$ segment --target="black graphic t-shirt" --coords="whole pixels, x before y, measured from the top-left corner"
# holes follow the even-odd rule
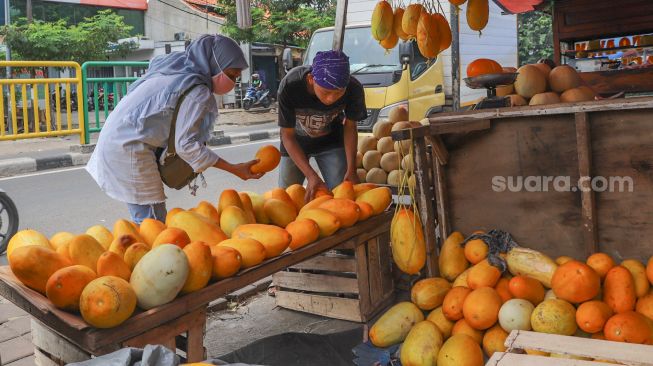
[[[333,104],[328,106],[321,103],[317,97],[308,92],[306,77],[311,70],[311,66],[299,66],[289,71],[280,84],[278,95],[279,112],[278,125],[284,128],[294,128],[297,141],[304,152],[308,155],[343,146],[343,125],[345,117],[356,122],[367,118],[363,87],[355,78],[351,77],[345,93],[342,97]],[[287,157],[287,152],[282,142],[281,147],[281,154]]]

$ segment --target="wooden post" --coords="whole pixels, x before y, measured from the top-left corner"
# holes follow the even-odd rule
[[[459,10],[456,5],[450,4],[450,16],[452,36],[451,51],[452,75],[452,88],[453,108],[454,112],[460,109],[460,43],[459,20]]]
[[[419,189],[418,202],[419,214],[423,225],[427,252],[427,277],[434,277],[438,275],[438,263],[435,236],[435,217],[433,204],[433,193],[431,189],[432,185],[428,173],[430,166],[427,155],[426,141],[424,137],[418,137],[413,139],[414,153],[414,163],[417,188]]]
[[[348,4],[348,0],[337,0],[336,14],[334,32],[334,36],[333,40],[332,49],[335,50],[342,51],[343,46],[345,29],[346,21],[346,17]]]
[[[575,113],[576,136],[579,170],[579,188],[581,192],[583,231],[583,236],[587,256],[598,251],[598,240],[595,195],[590,184],[592,179],[591,168],[592,163],[591,154],[591,140],[589,118],[586,112]]]
[[[434,184],[435,190],[437,215],[438,221],[438,226],[440,237],[443,243],[451,232],[450,221],[448,213],[448,198],[446,185],[445,170],[443,166],[444,164],[436,157],[433,158],[433,170],[435,185]]]

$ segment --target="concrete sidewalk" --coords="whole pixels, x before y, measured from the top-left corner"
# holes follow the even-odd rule
[[[0,141],[0,177],[7,177],[51,169],[85,165],[90,157],[99,133],[91,134],[91,141],[85,145],[80,145],[79,135],[72,135],[60,137],[38,138],[10,141]],[[220,110],[220,115],[216,121],[212,138],[207,145],[214,146],[242,143],[278,137],[279,133],[276,121],[277,117],[276,110],[272,109],[246,112],[238,109],[227,110]]]

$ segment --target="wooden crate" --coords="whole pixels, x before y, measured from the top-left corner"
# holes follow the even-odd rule
[[[152,345],[159,344],[175,351],[183,361],[198,362],[206,359],[206,352],[203,345],[203,341],[206,324],[206,308],[201,308],[158,327],[116,344],[106,346],[102,352],[94,353],[83,350],[36,319],[31,318],[31,336],[34,347],[35,361],[38,366],[53,366],[58,365],[62,366],[72,362],[80,362],[110,351],[128,347],[143,348],[148,344]]]
[[[388,226],[376,236],[339,247],[344,250],[329,252],[300,263],[273,275],[273,282],[276,287],[276,304],[281,307],[333,318],[357,322],[366,322],[394,301],[394,284],[393,280]],[[348,249],[352,254],[341,254]]]
[[[429,251],[439,247],[452,230],[468,234],[476,230],[500,229],[511,233],[516,242],[554,257],[565,255],[580,259],[598,251],[607,253],[619,262],[627,258],[636,258],[644,262],[653,252],[651,218],[653,214],[653,145],[650,140],[653,130],[650,117],[653,112],[653,97],[612,100],[439,114],[431,117],[429,126],[393,132],[393,140],[413,139],[416,178],[419,192],[418,203],[425,231]],[[551,177],[569,179],[570,185],[562,192],[549,183],[547,190],[501,190],[492,183],[496,176],[507,181],[508,177]],[[586,190],[588,180],[579,181],[581,177],[613,179],[615,190]],[[436,256],[428,261],[430,276],[438,273]],[[626,190],[619,193],[619,177],[631,179],[621,186]]]
[[[527,331],[512,331],[504,344],[507,348],[505,352],[495,352],[485,366],[607,366],[615,363],[624,365],[653,366],[653,347],[644,345],[615,342],[576,337],[539,333]],[[565,358],[555,358],[524,354],[526,349],[571,356],[578,356],[592,360],[580,360]]]

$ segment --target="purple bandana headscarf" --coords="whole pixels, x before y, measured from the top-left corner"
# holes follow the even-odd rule
[[[316,83],[320,86],[327,89],[339,89],[346,88],[349,82],[350,72],[349,58],[346,54],[340,51],[330,51],[318,52],[314,58],[311,72]]]

